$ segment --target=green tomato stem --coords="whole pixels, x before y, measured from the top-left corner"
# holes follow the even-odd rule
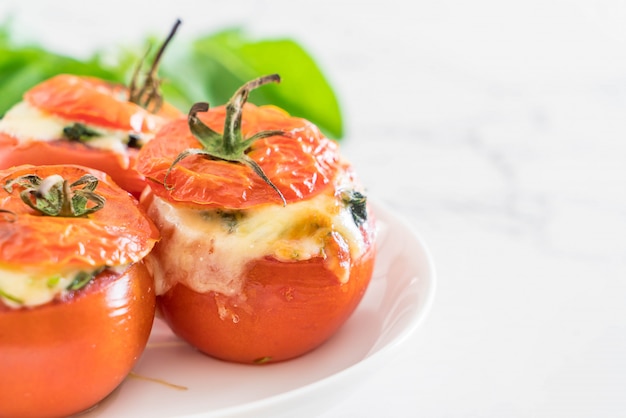
[[[258,132],[247,139],[244,139],[241,130],[243,108],[251,90],[271,82],[280,82],[279,74],[272,74],[251,81],[239,88],[226,105],[226,113],[223,134],[218,133],[205,124],[197,117],[197,113],[209,111],[209,104],[205,102],[195,103],[190,109],[188,116],[188,125],[191,132],[201,145],[203,149],[187,149],[179,153],[166,172],[163,184],[166,189],[171,190],[167,182],[172,169],[183,159],[191,155],[200,155],[210,158],[246,165],[278,194],[285,206],[287,202],[284,196],[275,184],[271,181],[258,164],[247,155],[252,143],[260,139],[276,135],[286,135],[283,130],[271,130]]]

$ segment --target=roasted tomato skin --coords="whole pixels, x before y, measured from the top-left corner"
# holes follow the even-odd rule
[[[141,194],[146,185],[145,177],[141,175],[135,170],[134,165],[138,151],[134,149],[128,149],[128,163],[124,163],[119,155],[114,152],[93,148],[81,143],[64,140],[46,141],[33,141],[19,146],[16,139],[0,132],[0,168],[8,168],[25,164],[36,165],[65,164],[80,165],[108,173],[120,187],[137,197]]]
[[[20,192],[16,190],[9,193],[4,187],[0,187],[0,208],[14,214],[17,218],[13,221],[0,222],[0,263],[13,268],[30,267],[44,267],[50,270],[66,266],[115,266],[124,265],[141,260],[148,254],[160,236],[155,226],[135,199],[113,182],[110,177],[103,172],[86,167],[67,165],[63,166],[57,165],[42,166],[24,165],[0,171],[0,186],[21,176],[36,174],[43,178],[53,175],[60,175],[72,182],[87,174],[94,175],[99,181],[96,192],[105,198],[105,208],[86,217],[70,218],[59,216],[49,217],[38,214],[24,203],[20,197]]]
[[[247,269],[244,288],[239,295],[227,296],[216,292],[198,293],[181,284],[176,285],[164,294],[157,297],[157,303],[164,319],[176,334],[204,353],[216,358],[232,362],[253,363],[279,362],[300,356],[314,349],[330,338],[346,321],[359,304],[369,283],[374,264],[375,250],[371,249],[352,265],[348,283],[339,283],[335,274],[327,268],[321,258],[288,263],[268,258],[256,260],[250,263]]]
[[[177,155],[185,149],[200,147],[199,143],[189,130],[187,120],[179,118],[168,123],[158,132],[157,136],[140,150],[137,165],[138,171],[145,175],[155,194],[174,203],[204,207],[235,209],[243,209],[271,203],[283,204],[276,192],[246,166],[216,159],[208,159],[201,156],[193,156],[180,161],[170,172],[167,180],[168,188],[162,187],[166,174]],[[247,155],[258,163],[265,173],[281,191],[288,202],[295,202],[312,197],[328,188],[340,164],[337,144],[325,137],[317,127],[304,119],[290,116],[280,109],[270,106],[257,106],[246,102],[243,108],[242,133],[246,137],[263,130],[284,130],[289,136],[273,136],[253,142]],[[224,122],[226,110],[224,106],[219,106],[197,116],[216,131]]]
[[[25,165],[0,171],[0,242],[0,274],[6,274],[5,280],[27,280],[28,275],[14,274],[30,272],[35,280],[81,271],[94,273],[95,277],[73,290],[54,288],[54,281],[47,283],[52,291],[44,301],[34,303],[20,302],[27,291],[19,294],[4,291],[0,306],[0,418],[63,417],[78,413],[98,403],[118,386],[136,363],[145,348],[154,318],[156,302],[154,281],[144,262],[144,258],[150,251],[158,238],[158,231],[134,198],[116,185],[106,173],[79,166],[39,166]],[[80,208],[80,194],[72,194],[72,187],[81,188],[74,183],[82,179],[90,182],[82,185],[105,202],[100,208],[90,213],[65,213],[52,216],[25,203],[23,192],[29,191],[28,184],[17,180],[25,178],[41,178],[40,187],[47,179],[60,180],[68,186],[72,204]],[[67,204],[68,194],[63,194],[54,201]],[[36,199],[45,197],[41,189],[35,189]]]
[[[74,123],[86,124],[100,129],[108,129],[137,134],[153,134],[164,122],[180,117],[181,113],[170,104],[164,103],[158,113],[152,113],[138,105],[128,101],[128,89],[121,85],[92,77],[67,74],[60,74],[38,84],[24,94],[24,101],[46,115],[61,118],[69,124]],[[21,142],[9,133],[0,132],[0,168],[4,169],[23,164],[41,165],[56,164],[74,164],[93,168],[107,173],[124,189],[138,197],[145,187],[145,177],[137,172],[135,168],[138,150],[129,146],[123,154],[110,150],[92,147],[85,143],[59,138],[52,140],[41,140],[41,138],[31,138],[25,142]]]
[[[143,132],[154,129],[149,120],[151,113],[136,104],[128,101],[128,92],[126,87],[115,83],[93,77],[67,74],[59,74],[35,86],[24,94],[24,100],[43,111],[68,120],[82,123],[93,124],[106,128]],[[181,115],[179,111],[167,103],[163,104],[157,115],[167,118],[174,118]]]
[[[157,308],[173,332],[202,352],[225,361],[248,363],[278,362],[298,357],[321,345],[341,327],[360,303],[371,279],[375,257],[375,221],[351,167],[339,153],[338,146],[308,121],[290,115],[278,108],[245,103],[245,85],[227,105],[196,112],[193,107],[187,120],[176,120],[164,126],[154,138],[140,150],[137,167],[151,182],[140,200],[161,232],[161,238],[145,261],[154,272],[157,291]],[[235,138],[253,138],[246,144],[245,157],[221,158],[217,138],[221,135],[224,142],[222,149]],[[254,169],[245,159],[253,161],[261,170]],[[272,77],[255,81],[263,84]]]
[[[152,326],[155,309],[154,282],[143,262],[136,262],[120,275],[107,270],[92,280],[89,285],[66,298],[33,308],[12,309],[0,304],[0,418],[46,418],[65,417],[88,409],[110,394],[125,378],[139,359],[146,345]]]

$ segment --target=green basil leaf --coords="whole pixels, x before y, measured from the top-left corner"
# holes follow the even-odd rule
[[[294,116],[305,118],[316,124],[328,137],[338,140],[344,135],[341,110],[333,89],[314,60],[302,46],[292,39],[271,39],[253,40],[248,38],[241,29],[235,28],[197,38],[188,45],[179,43],[167,53],[160,70],[164,81],[162,88],[165,99],[183,111],[187,111],[194,102],[207,101],[213,106],[225,104],[239,87],[249,81],[263,75],[278,73],[282,80],[280,85],[274,85],[252,92],[249,100],[258,105],[271,104],[282,108]],[[116,66],[107,65],[98,53],[87,59],[82,60],[49,51],[35,45],[18,46],[11,41],[9,24],[0,25],[0,118],[11,107],[22,99],[23,93],[35,85],[57,74],[64,73],[93,76],[112,81],[126,83],[140,57],[138,53],[122,50],[118,53]]]
[[[334,139],[341,139],[343,135],[343,127],[340,107],[334,91],[313,58],[296,41],[289,39],[272,39],[250,40],[241,29],[236,28],[227,30],[196,39],[182,59],[168,60],[162,66],[164,78],[170,82],[163,85],[164,95],[175,103],[174,96],[179,99],[187,97],[193,101],[207,101],[213,106],[225,104],[240,86],[251,80],[264,75],[276,73],[281,76],[281,83],[256,90],[250,94],[250,101],[258,105],[271,104],[282,108],[294,116],[305,118],[316,124],[326,135]]]
[[[125,71],[109,69],[104,66],[98,56],[82,61],[69,57],[47,51],[37,47],[20,47],[9,46],[0,48],[0,90],[2,94],[0,98],[0,116],[16,103],[22,100],[23,93],[35,85],[55,75],[62,73],[67,73],[79,75],[88,75],[113,81],[124,82]]]
[[[18,45],[13,42],[10,36],[10,23],[5,23],[0,26],[0,92],[0,118],[11,107],[22,100],[23,93],[35,85],[55,75],[62,73],[67,73],[79,75],[88,75],[118,82],[124,82],[127,71],[126,67],[113,68],[104,64],[102,59],[97,53],[87,59],[81,60],[68,56],[49,51],[35,45]]]

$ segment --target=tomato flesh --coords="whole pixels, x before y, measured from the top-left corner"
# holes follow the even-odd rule
[[[227,296],[216,292],[198,293],[183,285],[177,284],[164,294],[157,297],[157,304],[164,319],[176,334],[206,354],[223,360],[244,363],[259,363],[283,361],[300,356],[316,348],[329,338],[342,326],[359,304],[369,283],[374,265],[375,251],[372,247],[359,259],[352,262],[349,280],[341,284],[322,258],[296,262],[283,262],[268,258],[259,259],[250,263],[245,274],[245,283],[242,292],[234,296]]]
[[[26,165],[0,171],[0,185],[23,176],[36,175],[42,178],[58,174],[71,183],[88,174],[95,176],[99,182],[95,192],[105,199],[104,208],[85,217],[41,216],[23,202],[20,196],[21,188],[10,191],[0,187],[0,198],[1,208],[14,214],[17,218],[15,222],[0,222],[0,261],[3,265],[18,268],[25,266],[54,270],[59,267],[76,266],[123,265],[140,260],[151,250],[159,235],[155,226],[148,218],[145,212],[129,194],[115,185],[105,173],[84,167],[69,165],[62,166],[58,165],[42,166]]]
[[[124,379],[139,359],[147,343],[155,312],[155,298],[153,281],[143,262],[132,264],[122,275],[106,271],[97,276],[88,286],[70,297],[33,308],[11,309],[0,304],[0,418],[46,418],[63,417],[78,413],[95,405],[113,391]]]

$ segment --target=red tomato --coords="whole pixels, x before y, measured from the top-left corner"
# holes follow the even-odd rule
[[[244,104],[241,121],[234,122],[232,126],[239,126],[244,139],[266,130],[279,130],[283,132],[266,136],[246,147],[245,154],[257,163],[279,193],[249,165],[193,153],[181,159],[182,152],[204,148],[192,134],[193,108],[188,121],[176,120],[165,126],[154,139],[141,150],[137,167],[152,183],[141,201],[161,232],[161,239],[147,259],[157,281],[157,304],[164,319],[176,334],[206,354],[229,361],[248,363],[262,363],[286,360],[303,354],[320,345],[336,332],[357,307],[370,281],[375,258],[374,221],[363,200],[360,215],[370,214],[361,222],[351,226],[363,248],[354,252],[355,240],[342,235],[346,229],[338,222],[353,222],[337,216],[339,212],[347,210],[340,196],[348,178],[348,187],[357,187],[352,170],[339,155],[336,144],[324,137],[313,124],[274,108]],[[255,210],[275,206],[287,212],[297,203],[309,201],[319,196],[327,200],[317,201],[308,213],[306,208],[281,237],[287,243],[318,236],[319,253],[289,260],[270,253],[248,260],[245,245],[240,254],[226,253],[223,260],[208,261],[217,253],[222,254],[220,238],[212,232],[201,232],[206,218],[214,219],[224,213],[234,221],[231,236],[236,233],[238,218],[254,216]],[[210,129],[217,131],[229,120],[226,107],[218,107],[196,115]],[[241,260],[247,260],[242,269],[228,277],[224,272]],[[220,281],[215,289],[199,290],[216,281]],[[174,209],[163,209],[163,201]],[[176,210],[185,215],[174,217]]]
[[[98,184],[94,191],[106,200],[100,210],[78,217],[44,216],[25,204],[19,196],[26,186],[15,184],[11,190],[0,187],[0,208],[3,212],[0,221],[0,267],[5,270],[22,271],[36,271],[52,274],[65,268],[89,270],[101,266],[122,266],[117,270],[106,267],[82,288],[65,291],[49,302],[29,307],[9,306],[0,299],[0,417],[61,417],[75,414],[92,406],[108,395],[122,382],[139,358],[147,343],[155,312],[154,282],[143,261],[158,238],[158,232],[134,198],[114,184],[104,173],[76,166],[22,166],[0,172],[1,186],[24,175],[36,175],[43,179],[57,174],[72,183],[87,174],[97,177]]]
[[[123,86],[90,77],[61,74],[42,82],[24,94],[24,101],[45,115],[61,119],[68,127],[77,122],[89,127],[117,131],[126,135],[133,134],[145,135],[148,139],[165,121],[181,116],[180,112],[165,102],[158,114],[154,114],[134,103],[128,102],[128,90]],[[120,152],[90,146],[87,142],[66,140],[60,133],[59,138],[54,140],[43,140],[39,138],[19,138],[11,132],[0,132],[0,169],[23,164],[75,164],[94,168],[107,173],[124,189],[138,196],[145,186],[144,178],[134,168],[138,149],[126,147]]]
[[[290,137],[272,136],[253,143],[247,155],[258,163],[266,174],[282,192],[288,203],[309,198],[328,187],[338,170],[339,158],[336,144],[325,138],[315,125],[303,119],[291,117],[278,108],[268,106],[258,107],[252,104],[245,104],[241,128],[243,136],[248,136],[262,130],[280,129],[290,133]],[[170,190],[160,187],[153,187],[154,193],[171,201],[212,207],[242,209],[268,203],[281,203],[280,198],[272,188],[246,166],[215,159],[208,159],[201,156],[192,156],[179,162],[170,173],[167,180]],[[168,169],[178,154],[185,149],[202,147],[190,131],[186,119],[178,119],[164,126],[159,134],[160,140],[149,143],[143,149],[136,168],[150,179],[162,184]],[[226,108],[222,106],[198,115],[202,121],[215,130],[221,130],[224,123]]]
[[[257,364],[287,360],[309,352],[331,337],[345,322],[357,307],[362,298],[371,278],[375,257],[373,247],[359,259],[351,262],[349,279],[346,284],[338,281],[336,272],[329,268],[324,259],[320,258],[296,262],[284,262],[269,258],[256,259],[246,267],[243,291],[233,297],[215,292],[199,293],[180,283],[157,298],[159,307],[164,319],[179,336],[206,354],[228,361]]]
[[[27,418],[64,417],[78,413],[98,403],[114,390],[124,379],[134,366],[145,348],[153,322],[155,307],[153,281],[142,261],[134,264],[121,275],[103,273],[98,276],[85,288],[67,298],[53,302],[37,308],[16,310],[0,306],[0,418]]]
[[[147,110],[136,104],[128,101],[128,91],[124,86],[92,77],[61,74],[49,79],[35,86],[24,94],[24,100],[33,106],[49,114],[57,116],[67,120],[113,129],[138,132],[149,132],[155,129],[157,118]],[[170,118],[180,116],[180,112],[165,102],[158,115],[163,117]]]
[[[0,265],[17,268],[24,266],[51,268],[62,266],[111,265],[119,265],[139,261],[151,250],[158,237],[158,232],[152,222],[146,217],[145,212],[128,193],[119,188],[108,176],[101,172],[77,166],[33,166],[25,165],[0,172],[0,185],[24,175],[35,174],[44,178],[56,173],[68,179],[76,180],[85,174],[91,174],[100,180],[96,192],[106,199],[105,207],[87,217],[74,218],[41,216],[23,203],[17,190],[11,193],[0,187],[0,207],[15,214],[18,220],[14,222],[0,222]]]

